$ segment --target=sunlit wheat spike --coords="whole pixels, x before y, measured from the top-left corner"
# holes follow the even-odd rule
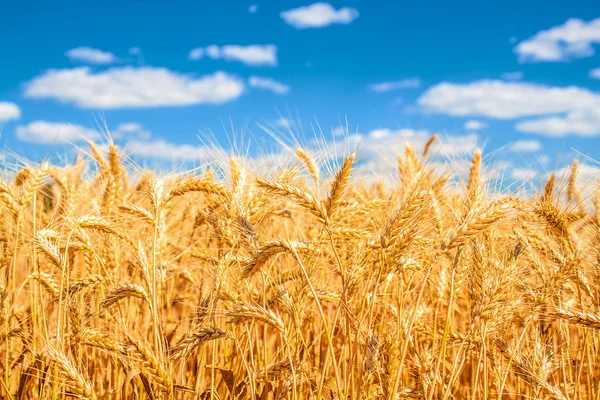
[[[93,142],[88,140],[88,144],[93,157],[100,167],[102,171],[106,171],[110,170],[110,166],[104,155],[102,150]]]
[[[79,228],[93,230],[116,236],[123,239],[126,239],[124,235],[123,235],[114,228],[114,225],[109,222],[105,219],[101,217],[90,215],[86,215],[76,220],[74,226]]]
[[[438,139],[438,135],[437,134],[433,134],[427,141],[425,144],[422,152],[422,156],[424,157],[428,155],[431,148],[434,142]]]
[[[24,168],[19,171],[16,175],[14,179],[14,182],[15,186],[20,187],[34,174],[34,170],[30,167],[29,166],[25,166]]]
[[[595,314],[579,311],[560,308],[555,308],[549,312],[549,316],[561,319],[573,324],[574,324],[595,329],[600,329],[600,316]]]
[[[90,383],[73,364],[62,351],[48,344],[42,351],[43,355],[49,359],[55,366],[57,366],[60,373],[64,378],[68,391],[78,398],[83,399],[95,400],[97,398]]]
[[[285,252],[291,252],[309,249],[311,247],[307,244],[302,242],[292,241],[281,239],[274,239],[263,245],[248,259],[243,268],[242,273],[242,278],[247,278],[251,276],[261,269],[262,267],[269,259],[277,254]]]
[[[284,360],[270,364],[267,367],[266,375],[271,379],[279,379],[283,375],[291,373],[291,363],[289,359]],[[265,369],[260,369],[256,375],[256,379],[265,379]]]
[[[294,152],[295,156],[302,162],[311,176],[315,182],[317,186],[319,185],[320,175],[320,169],[313,157],[311,157],[307,151],[301,147],[298,147]]]
[[[325,202],[325,209],[328,216],[330,216],[335,210],[347,187],[350,179],[351,170],[355,160],[356,155],[353,153],[345,160],[342,167],[335,177],[328,197]]]
[[[230,194],[228,190],[220,184],[201,178],[189,178],[178,183],[173,187],[169,191],[165,198],[165,204],[176,197],[192,192],[201,192],[209,194],[212,194],[225,200],[229,198]]]
[[[478,210],[469,217],[463,224],[451,231],[444,240],[441,245],[441,250],[449,250],[463,243],[467,239],[480,232],[490,225],[496,222],[506,215],[506,212],[511,208],[511,201],[506,199],[501,199],[485,207]]]
[[[58,295],[59,291],[59,284],[52,275],[41,271],[37,271],[32,273],[28,277],[28,279],[37,280],[50,294],[54,296]]]
[[[469,172],[469,176],[467,184],[467,203],[471,206],[479,194],[480,190],[481,180],[481,174],[482,154],[480,149],[476,149],[473,155]]]
[[[24,208],[32,199],[34,195],[38,189],[42,180],[46,175],[49,168],[48,163],[44,162],[35,170],[23,184],[21,190],[21,195],[19,201],[19,205],[20,209]]]
[[[164,366],[157,357],[153,349],[148,346],[141,340],[132,335],[127,334],[127,340],[129,345],[127,350],[133,350],[134,353],[141,358],[141,364],[142,370],[148,373],[154,383],[158,384],[161,390],[167,393],[171,393],[173,389],[173,384],[171,375],[167,373],[167,371]]]
[[[555,182],[556,178],[554,173],[552,173],[549,178],[544,188],[543,193],[541,198],[541,202],[546,202],[551,201],[553,197],[554,191]]]
[[[326,221],[328,217],[324,204],[311,193],[293,186],[287,184],[272,182],[261,178],[257,178],[257,184],[264,189],[271,193],[290,198],[293,201],[305,208],[322,221]]]
[[[231,323],[236,324],[254,320],[260,321],[274,327],[284,335],[286,334],[286,331],[284,323],[280,316],[273,311],[259,306],[247,305],[235,305],[232,310],[227,313]]]
[[[171,358],[175,360],[183,359],[190,355],[208,341],[215,340],[226,337],[227,333],[221,329],[213,327],[209,327],[207,328],[203,328],[192,334],[181,341],[171,349]]]
[[[125,283],[113,289],[109,292],[101,303],[101,308],[107,308],[121,300],[129,297],[133,297],[141,299],[145,301],[146,303],[151,304],[147,293],[145,289],[141,286],[136,284],[130,283]]]
[[[5,205],[12,213],[16,215],[18,211],[19,207],[18,203],[16,202],[12,191],[6,183],[0,179],[0,198]]]
[[[150,225],[154,225],[155,221],[153,216],[149,211],[142,207],[129,204],[131,205],[119,205],[118,208],[121,212],[126,213],[140,220],[142,220]]]
[[[63,256],[60,251],[60,249],[56,242],[58,237],[58,233],[50,229],[45,228],[39,231],[36,236],[35,241],[36,246],[39,251],[49,260],[57,267],[61,267],[63,263]]]
[[[126,352],[125,346],[123,346],[122,342],[114,339],[104,333],[90,328],[86,328],[77,335],[85,345],[99,348],[104,350],[108,352],[114,353],[120,355],[124,355]]]

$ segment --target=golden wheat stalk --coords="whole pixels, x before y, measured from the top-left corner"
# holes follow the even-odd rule
[[[253,275],[262,268],[262,267],[269,259],[278,254],[286,252],[292,253],[295,249],[299,251],[306,251],[311,247],[306,243],[281,239],[274,239],[260,247],[246,262],[242,270],[242,277],[247,278]]]
[[[221,329],[213,327],[206,328],[203,328],[194,333],[182,340],[175,346],[171,350],[170,358],[174,360],[178,360],[186,358],[203,345],[209,341],[216,340],[222,338],[227,337],[227,333]]]

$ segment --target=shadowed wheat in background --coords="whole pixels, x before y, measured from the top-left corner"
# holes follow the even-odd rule
[[[429,167],[426,157],[434,136],[418,156],[409,145],[398,158],[399,178],[395,184],[375,184],[352,175],[355,155],[346,157],[332,176],[320,176],[324,168],[301,147],[294,152],[298,162],[273,174],[256,174],[234,157],[228,166],[198,174],[157,177],[149,171],[133,182],[114,145],[105,153],[90,142],[92,158],[67,168],[44,164],[24,168],[0,184],[0,397],[7,399],[41,398],[124,399],[515,399],[520,398],[599,399],[600,323],[600,196],[585,200],[576,186],[577,164],[573,164],[567,188],[559,188],[553,174],[541,192],[528,198],[491,193],[481,184],[482,155],[478,149],[472,157],[468,180],[463,185]]]

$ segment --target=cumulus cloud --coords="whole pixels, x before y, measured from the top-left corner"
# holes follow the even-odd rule
[[[495,80],[481,80],[464,84],[444,82],[430,88],[418,99],[418,103],[427,111],[449,114],[455,116],[484,116],[503,119],[567,112],[576,110],[600,108],[600,94],[576,86],[562,87],[555,87],[523,82],[507,82]]]
[[[515,126],[516,130],[529,133],[535,133],[558,137],[563,136],[570,135],[591,136],[600,135],[600,108],[591,109],[578,110],[567,113],[566,116],[556,116],[531,120],[520,122]]]
[[[502,78],[505,80],[510,81],[517,81],[522,79],[524,75],[523,72],[519,71],[515,71],[513,72],[509,72],[502,74]]]
[[[25,84],[25,97],[53,99],[85,108],[111,109],[120,108],[135,108],[169,106],[181,106],[197,104],[221,104],[238,98],[244,92],[244,83],[236,77],[220,71],[199,77],[180,73],[165,68],[149,67],[118,67],[99,72],[93,72],[88,66],[70,69],[49,70]]]
[[[174,144],[161,139],[148,141],[138,140],[129,141],[127,145],[127,153],[133,156],[144,157],[175,161],[192,161],[210,158],[211,154],[207,148],[195,146],[187,144]]]
[[[378,83],[369,85],[368,88],[370,91],[379,92],[386,92],[399,89],[408,88],[418,88],[421,84],[421,80],[418,78],[408,78],[403,80],[395,81],[391,81]]]
[[[593,45],[600,43],[600,17],[588,22],[575,18],[567,20],[563,25],[556,26],[539,32],[533,36],[517,44],[514,50],[518,56],[520,62],[562,62],[577,58],[584,58],[594,55],[594,50]]]
[[[69,124],[62,122],[51,122],[38,120],[25,125],[16,126],[15,133],[17,138],[23,141],[34,143],[43,144],[74,142],[82,141],[88,139],[96,140],[101,137],[96,130],[87,128],[80,125]]]
[[[599,68],[595,68],[589,71],[589,76],[595,79],[600,79],[600,66]]]
[[[534,169],[528,168],[514,168],[512,169],[511,170],[511,178],[518,180],[526,180],[535,178],[538,174]]]
[[[246,46],[236,45],[226,45],[220,47],[216,45],[211,45],[204,48],[200,47],[191,50],[188,55],[188,60],[198,60],[206,56],[213,59],[223,59],[227,61],[235,61],[243,63],[250,66],[277,66],[277,47],[274,45],[250,45]]]
[[[67,51],[65,54],[71,61],[76,62],[80,62],[92,64],[109,64],[117,62],[118,58],[112,53],[89,47],[78,47]]]
[[[514,142],[508,146],[509,151],[516,152],[537,152],[541,150],[542,146],[540,142],[535,140],[521,140]]]
[[[544,118],[532,119],[518,122],[515,127],[518,131],[553,136],[575,135],[588,136],[600,134],[600,94],[578,86],[555,87],[523,82],[506,82],[494,80],[483,80],[462,84],[443,82],[427,90],[418,100],[419,105],[426,111],[448,114],[454,116],[482,116],[501,119],[513,119],[523,117],[544,116]]]
[[[114,139],[125,139],[130,140],[134,138],[139,139],[145,140],[151,138],[151,133],[146,129],[139,123],[135,122],[120,123],[116,128],[111,131],[111,134]]]
[[[301,7],[279,13],[286,23],[298,29],[316,28],[320,28],[335,24],[349,24],[359,16],[359,12],[353,8],[345,7],[337,10],[328,3],[322,2],[318,2],[309,6]]]
[[[15,104],[10,102],[0,102],[0,124],[10,120],[15,120],[19,119],[21,115],[21,111],[19,107]]]
[[[475,120],[469,120],[465,122],[464,127],[467,130],[475,131],[480,130],[487,127],[487,124],[481,121]]]
[[[284,84],[274,80],[270,78],[254,76],[251,76],[248,82],[249,86],[258,88],[263,89],[269,90],[277,94],[284,94],[290,92],[290,87]]]

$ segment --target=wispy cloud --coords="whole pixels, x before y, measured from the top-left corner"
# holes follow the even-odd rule
[[[196,104],[218,104],[237,99],[244,92],[244,83],[236,77],[220,71],[200,77],[179,73],[166,68],[146,67],[120,67],[94,73],[88,66],[70,69],[49,70],[25,84],[25,96],[29,98],[42,98],[53,99],[85,108],[113,109],[118,108],[135,108],[169,106],[182,106]]]
[[[82,141],[88,139],[96,140],[101,137],[96,130],[87,128],[80,125],[76,125],[63,122],[51,122],[39,120],[25,125],[17,126],[15,130],[16,137],[20,140],[33,143],[44,144],[72,142]]]
[[[180,162],[181,161],[192,161],[210,158],[211,154],[207,148],[186,144],[177,144],[168,142],[162,139],[157,139],[148,141],[142,140],[132,140],[127,143],[127,153],[133,156],[167,160]]]
[[[588,22],[577,18],[568,19],[563,25],[556,26],[539,32],[533,36],[519,43],[514,49],[515,53],[519,56],[519,62],[562,62],[577,58],[584,58],[594,55],[594,50],[593,45],[600,43],[600,17]]]
[[[345,7],[337,10],[328,3],[322,2],[318,2],[309,6],[301,7],[279,13],[286,23],[298,29],[316,28],[320,28],[335,24],[349,24],[359,16],[359,12],[353,8]]]
[[[67,51],[65,54],[70,60],[76,62],[80,62],[92,64],[111,64],[117,62],[118,58],[112,53],[89,47],[78,47]]]
[[[403,80],[395,81],[382,82],[378,83],[369,85],[368,88],[370,91],[379,92],[386,92],[400,89],[409,88],[417,88],[421,86],[421,80],[418,78],[408,78]]]
[[[513,143],[508,146],[508,150],[514,152],[537,152],[541,150],[542,146],[540,142],[535,140],[520,140]]]
[[[589,76],[595,79],[600,79],[600,66],[599,68],[595,68],[589,71]]]
[[[270,78],[254,76],[251,76],[248,82],[249,86],[258,88],[263,89],[269,90],[277,94],[284,94],[290,92],[290,87],[280,82],[274,80]]]
[[[188,60],[199,60],[205,56],[214,59],[223,59],[227,61],[235,61],[243,63],[250,66],[277,66],[277,46],[270,44],[268,45],[250,45],[246,46],[236,45],[228,45],[222,46],[212,45],[205,47],[199,47],[191,50],[188,55]]]
[[[381,154],[387,154],[397,156],[397,151],[403,147],[404,143],[408,142],[420,152],[433,133],[427,130],[401,129],[389,129],[385,128],[371,130],[363,140],[361,146],[362,150],[374,156]],[[478,137],[475,133],[465,135],[448,135],[440,138],[435,142],[431,149],[432,154],[444,156],[451,156],[472,153],[477,147]]]
[[[134,122],[120,123],[115,129],[111,130],[111,134],[114,139],[124,139],[128,140],[137,139],[148,140],[151,136],[151,132],[144,128],[140,123]]]
[[[15,104],[11,102],[0,102],[0,124],[10,120],[15,120],[19,119],[21,115],[21,111],[19,107]]]
[[[534,133],[557,137],[569,135],[592,136],[600,135],[600,108],[594,109],[578,110],[570,112],[565,116],[556,116],[531,120],[520,122],[515,126],[516,130],[521,132]]]
[[[465,122],[464,127],[467,130],[473,131],[477,131],[487,127],[487,123],[477,120],[469,120]]]
[[[248,10],[251,13],[255,13],[257,10],[257,5],[255,4],[253,5],[251,5]]]

